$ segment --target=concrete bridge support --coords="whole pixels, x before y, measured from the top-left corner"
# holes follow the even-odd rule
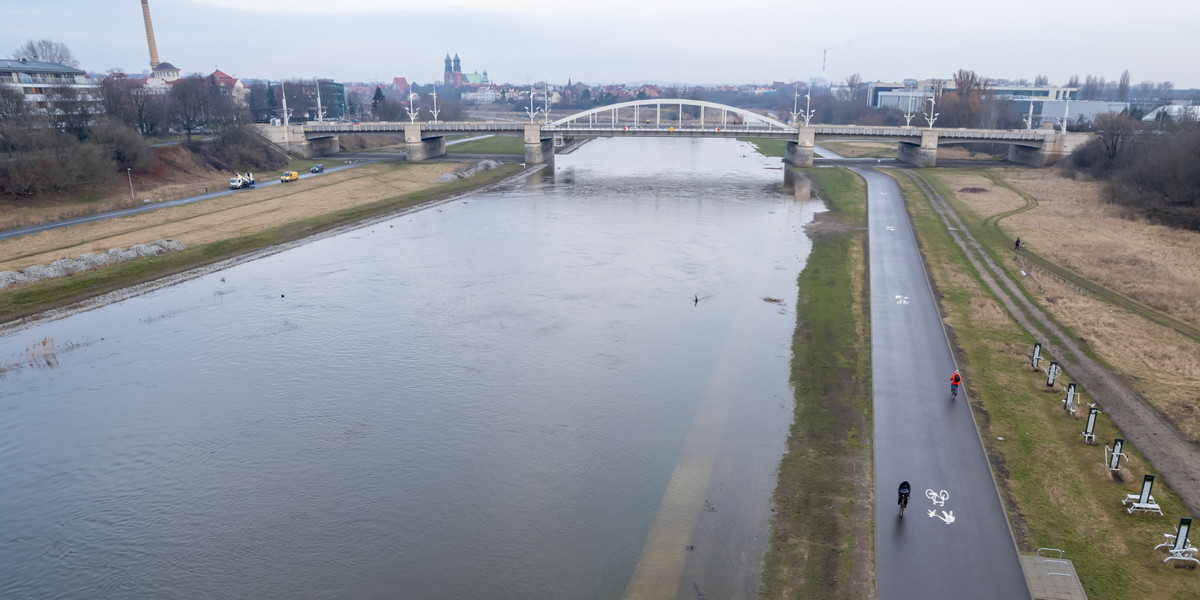
[[[426,138],[422,136],[420,123],[404,124],[405,144],[408,161],[420,161],[445,155],[446,151],[445,137],[437,136]]]
[[[921,132],[921,140],[919,144],[902,141],[898,143],[897,159],[901,162],[906,163],[919,168],[932,167],[936,166],[936,159],[938,140],[938,135],[936,131],[926,130]]]
[[[1039,168],[1045,166],[1047,155],[1041,146],[1036,147],[1024,146],[1014,144],[1009,147],[1008,156],[1008,161],[1018,164]]]
[[[547,137],[541,132],[542,125],[537,123],[529,123],[524,125],[525,158],[526,165],[552,163],[554,158],[553,136]]]
[[[340,153],[340,140],[338,136],[332,136],[323,138],[316,138],[308,140],[308,153],[304,154],[305,159],[320,156],[327,156]]]
[[[799,167],[809,167],[813,166],[816,130],[812,127],[799,127],[798,137],[796,142],[786,142],[785,163]]]
[[[805,174],[798,171],[792,165],[785,165],[784,169],[784,187],[793,191],[795,200],[809,200],[812,196],[812,186],[811,181]]]

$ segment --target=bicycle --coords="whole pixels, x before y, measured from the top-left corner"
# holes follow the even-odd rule
[[[950,394],[951,396],[951,400],[955,400],[957,395],[957,391],[959,386],[958,384],[951,384]]]

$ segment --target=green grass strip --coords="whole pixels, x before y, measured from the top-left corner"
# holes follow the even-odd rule
[[[765,558],[762,594],[764,598],[830,598],[851,596],[854,584],[873,591],[872,532],[873,505],[861,499],[872,497],[870,362],[866,282],[864,265],[866,193],[864,180],[845,169],[809,169],[800,171],[811,179],[831,211],[817,216],[813,248],[798,279],[797,322],[793,338],[791,374],[795,400],[794,420],[790,429],[786,453],[779,465],[769,550]]]

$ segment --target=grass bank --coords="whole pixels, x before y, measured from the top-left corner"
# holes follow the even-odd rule
[[[252,234],[215,241],[159,256],[113,265],[90,271],[0,292],[0,324],[52,309],[62,307],[108,293],[279,244],[293,241],[337,227],[378,216],[480,187],[512,175],[521,169],[516,165],[505,165],[468,179],[439,185],[430,188],[287,223]]]
[[[810,230],[814,246],[798,279],[797,323],[793,338],[791,376],[795,399],[794,421],[790,429],[787,451],[779,466],[769,549],[764,562],[763,598],[818,598],[867,597],[874,593],[872,459],[869,333],[865,257],[866,182],[845,169],[805,169],[805,173],[831,210],[818,216]]]
[[[759,153],[765,156],[772,157],[784,157],[786,154],[786,140],[755,138],[738,138],[739,141],[751,143]]]
[[[507,135],[493,135],[486,138],[458,143],[447,148],[447,153],[451,155],[458,154],[499,154],[524,155],[524,139],[520,137]]]
[[[1073,562],[1087,595],[1092,598],[1200,598],[1200,579],[1193,573],[1163,565],[1164,554],[1152,550],[1187,512],[1180,498],[1160,479],[1153,492],[1166,517],[1130,516],[1120,504],[1125,495],[1138,492],[1143,473],[1152,472],[1149,463],[1135,448],[1125,447],[1131,461],[1124,467],[1122,480],[1114,480],[1105,465],[1104,444],[1121,435],[1103,413],[1096,424],[1097,445],[1086,445],[1081,439],[1087,409],[1071,417],[1062,408],[1060,393],[1047,390],[1043,373],[1030,369],[1027,356],[1033,342],[991,294],[921,192],[907,176],[896,175],[913,219],[929,272],[941,296],[942,309],[962,369],[979,428],[1021,551],[1032,554],[1039,547],[1061,548]]]

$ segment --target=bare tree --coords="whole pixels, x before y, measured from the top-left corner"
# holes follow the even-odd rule
[[[1117,100],[1124,102],[1129,99],[1130,85],[1130,77],[1129,70],[1125,69],[1121,75],[1117,91]]]
[[[1106,155],[1110,161],[1115,160],[1127,140],[1132,136],[1134,129],[1134,123],[1127,115],[1111,112],[1096,116],[1095,127],[1097,136],[1103,145]]]
[[[988,84],[988,78],[980,76],[971,70],[960,69],[954,75],[955,89],[942,95],[938,107],[946,125],[952,127],[970,127],[978,125],[978,118],[981,112],[981,103]]]
[[[169,117],[171,124],[186,132],[187,140],[191,140],[192,132],[200,128],[209,120],[210,97],[204,81],[196,78],[187,78],[174,83],[168,95]]]
[[[1080,86],[1079,75],[1072,75],[1067,84],[1066,87],[1073,88],[1079,88]]]
[[[167,102],[165,97],[146,93],[142,90],[132,90],[131,101],[135,118],[135,124],[138,130],[144,135],[153,135],[161,128],[167,126],[168,114]]]
[[[86,139],[95,118],[93,111],[93,102],[87,94],[82,92],[78,88],[67,86],[48,88],[46,95],[46,112],[52,126],[58,128],[80,140]]]
[[[1155,93],[1158,101],[1164,103],[1169,103],[1172,99],[1174,88],[1173,82],[1169,81],[1162,81],[1155,86]]]
[[[32,61],[58,63],[71,67],[79,67],[79,62],[65,44],[47,39],[35,40],[29,39],[12,53],[12,58],[18,60],[23,59]]]
[[[844,88],[838,91],[838,99],[844,102],[857,103],[863,101],[864,93],[862,89],[862,77],[857,73],[845,77],[844,84]]]
[[[1039,74],[1035,77],[1034,84],[1036,86],[1045,86],[1049,84],[1048,76]]]
[[[119,122],[131,125],[137,125],[136,112],[133,103],[133,95],[129,87],[122,80],[107,78],[100,81],[96,88],[96,94],[100,102],[101,107],[107,116]]]

